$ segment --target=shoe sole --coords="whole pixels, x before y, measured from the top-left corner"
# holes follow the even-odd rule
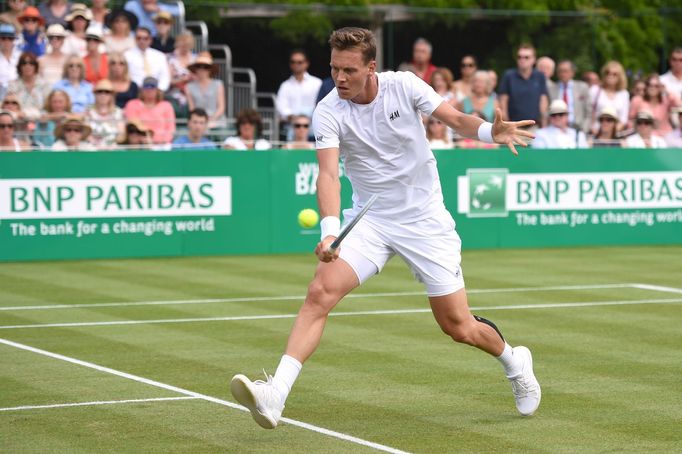
[[[251,388],[251,381],[244,375],[239,374],[234,376],[231,382],[231,392],[233,396],[238,402],[249,410],[253,418],[257,424],[266,429],[273,429],[277,426],[277,422],[267,415],[263,414],[258,410],[255,396]]]
[[[519,412],[522,416],[527,417],[532,416],[536,412],[539,407],[541,400],[541,388],[539,383],[535,377],[533,369],[533,362],[532,355],[530,351],[527,347],[522,347],[522,351],[524,351],[527,355],[530,363],[530,367],[536,382],[538,385],[538,401],[536,406],[531,412],[527,413],[523,413]]]

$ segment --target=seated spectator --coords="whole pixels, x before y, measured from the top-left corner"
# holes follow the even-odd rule
[[[18,19],[23,12],[27,5],[25,0],[8,0],[7,2],[8,10],[0,14],[0,22],[10,24],[14,26],[17,31],[21,31],[22,27]]]
[[[668,147],[673,148],[682,148],[682,107],[678,106],[673,108],[673,114],[678,117],[677,126],[676,128],[665,136],[665,140]]]
[[[85,39],[86,31],[92,19],[91,13],[84,3],[76,3],[72,5],[71,12],[66,17],[67,24],[66,29],[72,32],[65,38],[64,51],[68,56],[74,54],[82,57],[86,55],[86,43]]]
[[[549,126],[536,130],[536,136],[532,143],[533,148],[552,149],[564,149],[587,148],[587,143],[584,132],[568,127],[568,105],[562,100],[553,100],[548,111],[549,117]]]
[[[16,48],[14,44],[16,37],[16,30],[13,25],[0,23],[0,98],[4,96],[7,90],[9,83],[17,78],[17,65],[21,52]]]
[[[206,111],[201,108],[195,108],[189,113],[188,128],[188,134],[177,138],[173,142],[173,149],[217,149],[216,144],[207,138],[205,135],[208,128],[208,121],[209,117]]]
[[[103,33],[97,26],[90,26],[86,32],[86,46],[87,54],[83,59],[85,67],[85,79],[92,84],[96,84],[99,80],[107,79],[109,70],[108,65],[108,58],[106,53],[102,53]]]
[[[152,144],[152,133],[150,129],[138,120],[129,120],[125,126],[125,132],[123,138],[117,143],[123,146],[127,149],[138,149],[149,148]]]
[[[39,65],[37,57],[34,54],[25,52],[20,57],[17,67],[18,78],[10,83],[8,88],[8,92],[17,96],[21,104],[25,117],[29,121],[35,121],[41,116],[41,110],[44,105],[45,99],[49,93],[50,89],[49,85],[39,76]]]
[[[307,149],[315,149],[315,146],[313,142],[309,141],[310,131],[310,118],[304,115],[298,115],[293,118],[292,125],[294,132],[293,140],[286,143],[283,148],[286,149],[294,149],[298,150]]]
[[[404,62],[399,65],[398,71],[411,71],[428,84],[430,84],[432,73],[438,68],[433,64],[431,63],[432,51],[432,46],[430,42],[423,38],[418,38],[413,45],[412,62]]]
[[[590,98],[592,107],[592,131],[597,132],[598,126],[596,119],[598,114],[604,107],[611,106],[616,110],[621,128],[627,126],[630,101],[629,94],[626,89],[627,83],[625,72],[622,65],[616,61],[609,61],[601,69],[602,81],[600,85],[594,85],[590,87]]]
[[[429,117],[427,121],[426,137],[432,150],[435,149],[449,149],[454,148],[454,144],[449,136],[447,126],[442,122],[434,117]]]
[[[20,45],[22,52],[30,52],[39,57],[45,54],[47,43],[46,38],[41,29],[45,25],[45,21],[41,16],[37,8],[29,5],[18,18],[22,28],[21,37],[22,41]]]
[[[52,86],[59,81],[62,77],[64,65],[68,56],[62,51],[67,33],[63,26],[59,24],[54,24],[49,26],[46,33],[50,47],[47,53],[39,58],[40,74],[48,85]]]
[[[85,112],[85,118],[92,131],[90,142],[99,149],[110,149],[115,145],[117,141],[124,133],[124,128],[125,122],[122,109],[116,106],[114,98],[114,91],[112,83],[107,79],[103,79],[96,84],[94,89],[95,97],[95,104],[89,107]]]
[[[667,148],[667,145],[664,139],[657,135],[653,134],[655,120],[653,115],[650,111],[642,110],[637,113],[635,120],[635,134],[628,136],[625,140],[625,147],[630,148]]]
[[[37,143],[44,147],[50,147],[54,142],[54,132],[58,124],[71,114],[71,102],[68,94],[62,90],[53,90],[47,97],[40,121],[36,128],[34,136]]]
[[[106,16],[111,12],[107,7],[108,0],[92,0],[91,3],[90,10],[92,15],[92,19],[89,26],[94,26],[99,28],[104,33],[106,30]]]
[[[45,0],[40,3],[38,7],[40,14],[44,19],[46,23],[50,25],[55,24],[59,24],[66,27],[67,23],[67,19],[66,18],[72,6],[70,1],[64,0]]]
[[[597,86],[601,84],[600,75],[593,71],[586,71],[582,73],[582,80],[588,84],[588,87]]]
[[[263,126],[260,114],[255,109],[244,109],[237,115],[237,136],[228,137],[223,144],[223,148],[237,150],[267,150],[271,149],[271,145],[267,140],[260,138]]]
[[[464,113],[471,114],[475,112],[480,113],[480,117],[489,122],[493,122],[496,109],[499,107],[498,102],[492,94],[492,87],[489,72],[485,71],[476,71],[473,76],[471,82],[471,95],[464,98],[456,107]]]
[[[117,52],[123,53],[135,46],[134,36],[132,32],[137,28],[138,22],[136,17],[130,12],[120,9],[114,9],[105,17],[105,23],[111,32],[105,35],[104,39],[106,47],[108,53]]]
[[[466,97],[470,96],[471,92],[474,74],[477,72],[478,68],[477,61],[475,57],[471,55],[466,55],[461,59],[460,66],[460,70],[461,78],[453,82],[451,88],[456,102],[461,102]]]
[[[123,108],[130,100],[138,98],[139,92],[137,84],[131,81],[128,71],[127,61],[121,53],[113,52],[108,55],[109,77],[114,89],[115,95],[115,102],[118,107]]]
[[[154,17],[154,21],[156,32],[151,47],[164,53],[165,54],[169,54],[173,52],[175,48],[175,40],[172,34],[172,28],[173,18],[169,12],[161,11]]]
[[[431,77],[431,86],[444,100],[449,101],[454,99],[454,94],[452,90],[453,80],[453,76],[451,71],[447,68],[439,68],[434,71]]]
[[[672,108],[677,106],[680,100],[667,94],[664,86],[660,81],[658,74],[651,74],[645,79],[646,85],[645,94],[641,97],[637,96],[631,100],[629,116],[629,126],[633,127],[636,117],[637,112],[644,110],[651,113],[654,117],[655,123],[653,134],[663,137],[672,131],[672,127],[670,121],[670,115]]]
[[[15,121],[13,116],[10,112],[4,111],[0,111],[0,152],[4,151],[17,152],[29,149],[28,148],[28,144],[15,137]]]
[[[134,99],[128,102],[124,109],[125,117],[130,120],[135,119],[139,120],[153,132],[153,142],[156,144],[171,144],[175,130],[175,114],[171,104],[163,99],[163,92],[159,89],[158,80],[152,77],[146,77],[143,82],[142,88],[140,91],[139,99]]]
[[[188,83],[186,87],[186,92],[189,109],[193,110],[197,108],[201,108],[207,112],[209,116],[209,128],[226,127],[225,106],[225,93],[223,81],[216,79],[218,68],[214,63],[209,53],[201,53],[196,59],[188,68],[194,75],[194,80]]]
[[[56,127],[55,134],[56,140],[52,147],[52,151],[93,151],[93,146],[87,140],[91,132],[90,127],[84,123],[80,116],[69,116],[61,123]]]
[[[161,52],[150,47],[152,38],[150,30],[142,26],[138,26],[135,32],[135,38],[136,46],[126,51],[124,55],[128,63],[128,68],[130,77],[136,84],[141,85],[145,77],[154,77],[158,82],[159,89],[165,92],[169,89],[170,83],[170,72],[166,56]]]
[[[67,60],[64,66],[63,74],[63,78],[53,86],[53,88],[65,91],[71,100],[72,112],[77,113],[82,113],[90,105],[94,103],[93,85],[85,80],[85,66],[82,58],[72,54]]]
[[[607,105],[600,113],[598,117],[599,128],[597,132],[590,141],[592,147],[622,147],[622,142],[619,133],[617,112],[611,107]]]
[[[12,115],[14,122],[14,134],[21,135],[24,137],[28,137],[30,131],[34,129],[36,125],[27,120],[22,108],[19,98],[14,94],[8,93],[0,104],[0,110],[7,112]]]
[[[149,29],[154,37],[156,33],[153,20],[159,12],[164,11],[169,13],[176,18],[179,14],[178,6],[170,4],[161,3],[156,0],[130,0],[125,3],[124,9],[134,14],[137,18],[141,27],[145,27]]]
[[[185,31],[178,35],[175,41],[175,50],[168,57],[171,76],[171,87],[168,92],[168,96],[173,99],[179,112],[187,111],[187,97],[185,91],[186,85],[195,78],[188,68],[189,65],[194,62],[197,56],[194,50],[194,38],[191,32]]]

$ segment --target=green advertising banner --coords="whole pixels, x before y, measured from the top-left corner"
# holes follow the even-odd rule
[[[318,169],[314,151],[281,150],[258,152],[212,151],[82,153],[0,153],[0,260],[22,260],[302,252],[311,252],[319,238],[319,224],[307,229],[297,223],[298,212],[307,208],[316,209],[316,181]],[[518,158],[503,150],[444,150],[436,152],[445,201],[456,222],[466,248],[558,246],[562,245],[682,243],[682,150],[630,150],[592,149],[588,150],[524,150]],[[350,206],[351,189],[347,179],[342,176],[342,207]]]

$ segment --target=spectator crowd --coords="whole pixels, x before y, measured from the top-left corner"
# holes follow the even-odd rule
[[[180,13],[177,6],[152,0],[127,0],[122,8],[109,9],[108,0],[92,0],[89,5],[63,0],[45,0],[32,7],[24,0],[7,0],[7,10],[0,15],[0,151],[43,149],[57,151],[135,149],[212,149],[263,150],[272,148],[303,149],[314,148],[310,119],[317,103],[335,87],[330,77],[321,79],[307,72],[310,64],[305,50],[295,49],[289,55],[290,76],[280,84],[275,105],[281,128],[281,136],[265,139],[263,119],[257,109],[244,109],[231,120],[227,116],[225,85],[209,52],[195,53],[194,35],[186,30],[174,35],[172,26]],[[449,68],[436,66],[431,62],[432,44],[421,37],[414,42],[412,59],[399,65],[398,70],[411,71],[433,87],[443,100],[464,112],[492,122],[498,109],[506,120],[535,119],[533,147],[559,149],[597,147],[625,147],[648,148],[682,147],[682,48],[675,48],[669,55],[670,71],[629,80],[622,65],[616,61],[606,62],[598,72],[584,71],[578,79],[578,69],[570,59],[556,62],[548,56],[537,57],[533,45],[523,44],[516,49],[516,66],[505,71],[498,80],[497,72],[481,68],[475,55],[466,55],[460,59],[457,78]],[[424,132],[433,149],[495,147],[472,139],[460,137],[435,118],[424,118]]]

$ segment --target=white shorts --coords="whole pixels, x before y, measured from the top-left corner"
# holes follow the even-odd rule
[[[406,224],[376,219],[365,216],[354,228],[344,240],[340,249],[340,257],[352,267],[361,283],[380,272],[384,265],[396,254],[406,262],[417,280],[425,284],[428,296],[441,296],[453,293],[465,287],[461,267],[461,240],[455,229],[455,222],[446,210],[434,217]]]

